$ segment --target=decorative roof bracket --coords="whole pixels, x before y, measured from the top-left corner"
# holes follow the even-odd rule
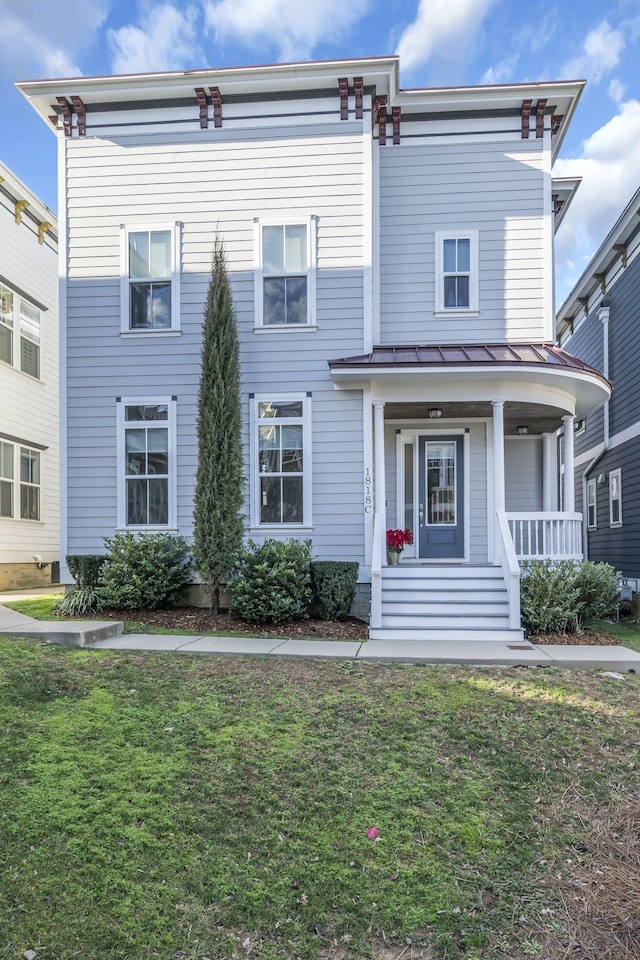
[[[627,267],[628,252],[627,245],[622,243],[614,244],[613,249],[620,255],[623,269]]]
[[[222,127],[222,100],[219,88],[217,87],[210,87],[209,89],[211,96],[213,108],[214,127],[218,128]]]
[[[72,127],[71,106],[66,97],[57,96],[56,99],[59,105],[63,120],[64,137],[72,137]]]
[[[386,145],[387,102],[387,95],[382,95],[374,98],[372,114],[372,126],[378,124],[379,130],[379,146]]]
[[[547,103],[547,99],[538,99],[536,107],[536,138],[542,138],[544,131],[544,123],[545,111]]]
[[[602,294],[606,293],[606,273],[594,273],[593,278],[600,284]]]
[[[364,90],[363,77],[354,77],[353,79],[355,98],[355,119],[363,119],[363,104]]]
[[[78,95],[70,97],[73,104],[74,110],[77,116],[77,128],[79,136],[86,136],[86,108],[84,103]]]
[[[338,81],[340,101],[340,120],[348,120],[348,78],[339,78]]]
[[[552,135],[556,135],[560,128],[564,119],[564,115],[553,114],[551,118],[551,131]]]
[[[522,126],[521,127],[521,139],[529,139],[529,127],[532,104],[532,100],[524,100],[522,104],[521,111]]]
[[[29,202],[25,200],[15,200],[15,223],[19,225],[22,219],[22,214],[26,209],[29,205]]]
[[[200,129],[208,129],[208,102],[204,88],[200,87],[201,88],[194,88],[198,103],[199,110]]]
[[[393,144],[400,144],[400,133],[401,111],[401,106],[394,106],[392,109],[393,133]]]
[[[38,240],[39,244],[43,245],[45,235],[47,231],[51,228],[52,224],[46,221],[38,223]]]
[[[578,297],[577,299],[584,311],[584,315],[587,316],[589,311],[588,310],[588,301],[589,299],[587,295],[586,297]]]

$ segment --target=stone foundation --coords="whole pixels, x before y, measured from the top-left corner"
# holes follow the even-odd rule
[[[46,587],[52,584],[52,573],[53,565],[49,564],[41,570],[35,562],[24,563],[0,564],[0,591],[29,589]]]

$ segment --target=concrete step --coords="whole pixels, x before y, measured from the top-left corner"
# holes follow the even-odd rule
[[[502,569],[498,566],[489,565],[485,566],[453,566],[407,565],[401,565],[383,567],[382,572],[383,579],[402,579],[409,578],[425,580],[452,579],[459,579],[464,580],[475,577],[481,580],[494,579],[502,580],[503,576]]]
[[[423,598],[418,602],[413,602],[403,599],[385,599],[383,593],[382,611],[383,623],[386,616],[396,615],[415,618],[423,618],[441,615],[451,617],[457,617],[464,614],[480,617],[495,616],[508,616],[508,602],[506,598],[501,602],[481,601],[470,604],[458,602],[453,603],[427,601]]]
[[[399,584],[383,584],[382,593],[382,599],[383,605],[386,601],[397,602],[419,602],[428,603],[437,602],[459,604],[480,604],[490,602],[507,602],[507,589],[497,586],[485,589],[468,589],[463,585],[454,589],[448,588],[434,588],[426,585],[419,589],[412,587],[406,587]]]
[[[466,613],[454,614],[450,612],[443,614],[428,615],[402,614],[388,614],[382,613],[382,627],[388,627],[409,629],[416,628],[440,628],[444,629],[448,627],[476,629],[501,629],[508,628],[509,622],[507,612],[502,617],[492,614],[485,616],[477,612],[472,615]]]
[[[496,641],[518,644],[522,643],[524,638],[524,631],[520,629],[494,628],[489,629],[444,627],[430,627],[396,628],[388,626],[384,626],[377,628],[371,628],[369,634],[370,640],[409,640],[450,642],[457,641],[481,642]]]

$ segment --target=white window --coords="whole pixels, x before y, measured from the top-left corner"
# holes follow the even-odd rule
[[[587,489],[587,523],[589,529],[597,529],[597,479],[588,480]]]
[[[19,369],[36,379],[40,379],[40,337],[41,311],[20,295],[0,283],[0,360]]]
[[[118,456],[119,471],[118,490],[118,527],[122,529],[166,529],[175,527],[175,401],[163,398],[146,400],[128,399],[118,402],[118,423],[119,433]]]
[[[166,333],[180,328],[179,304],[180,256],[180,224],[157,224],[153,225],[130,225],[122,227],[121,248],[122,267],[121,288],[122,316],[121,325],[123,332],[144,334],[151,333]]]
[[[252,521],[254,526],[299,527],[310,525],[310,483],[311,475],[310,452],[310,399],[302,396],[282,396],[278,399],[259,399],[255,401],[253,458],[254,468]]]
[[[12,444],[0,441],[0,517],[11,518],[14,516],[14,448]]]
[[[610,526],[622,526],[622,498],[621,475],[621,469],[617,469],[609,472],[609,502]]]
[[[20,447],[20,518],[28,520],[40,520],[40,452],[29,448]]]
[[[256,327],[287,329],[315,326],[316,218],[310,217],[288,223],[267,221],[256,221],[255,303]]]
[[[478,312],[478,231],[467,232],[440,232],[435,235],[435,311],[450,314],[461,313]]]

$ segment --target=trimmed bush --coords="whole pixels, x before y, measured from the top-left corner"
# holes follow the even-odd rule
[[[349,614],[357,582],[359,566],[358,562],[336,561],[312,561],[310,569],[315,613],[316,609],[320,618],[327,620],[341,620],[346,618]]]
[[[105,538],[107,560],[103,572],[105,606],[128,610],[143,610],[171,606],[181,598],[191,580],[192,563],[189,544],[185,538],[164,533],[120,533],[111,538]]]
[[[106,561],[105,555],[66,555],[66,564],[78,587],[81,588],[90,587],[95,588],[99,586],[101,582],[102,569]]]
[[[107,558],[103,555],[66,555],[66,564],[77,585],[75,588],[67,589],[54,608],[56,613],[72,617],[81,617],[99,612],[105,605],[103,593],[102,571]]]
[[[530,561],[523,564],[521,586],[521,610],[523,627],[528,634],[542,635],[554,632],[579,632],[585,620],[600,618],[614,612],[618,598],[617,573],[612,566],[602,563],[567,561],[555,562],[547,559]]]
[[[229,586],[231,594],[230,610],[238,616],[252,623],[279,623],[307,617],[309,604],[312,598],[310,568],[310,541],[281,541],[267,539],[260,545],[250,541],[236,563],[233,581]]]

